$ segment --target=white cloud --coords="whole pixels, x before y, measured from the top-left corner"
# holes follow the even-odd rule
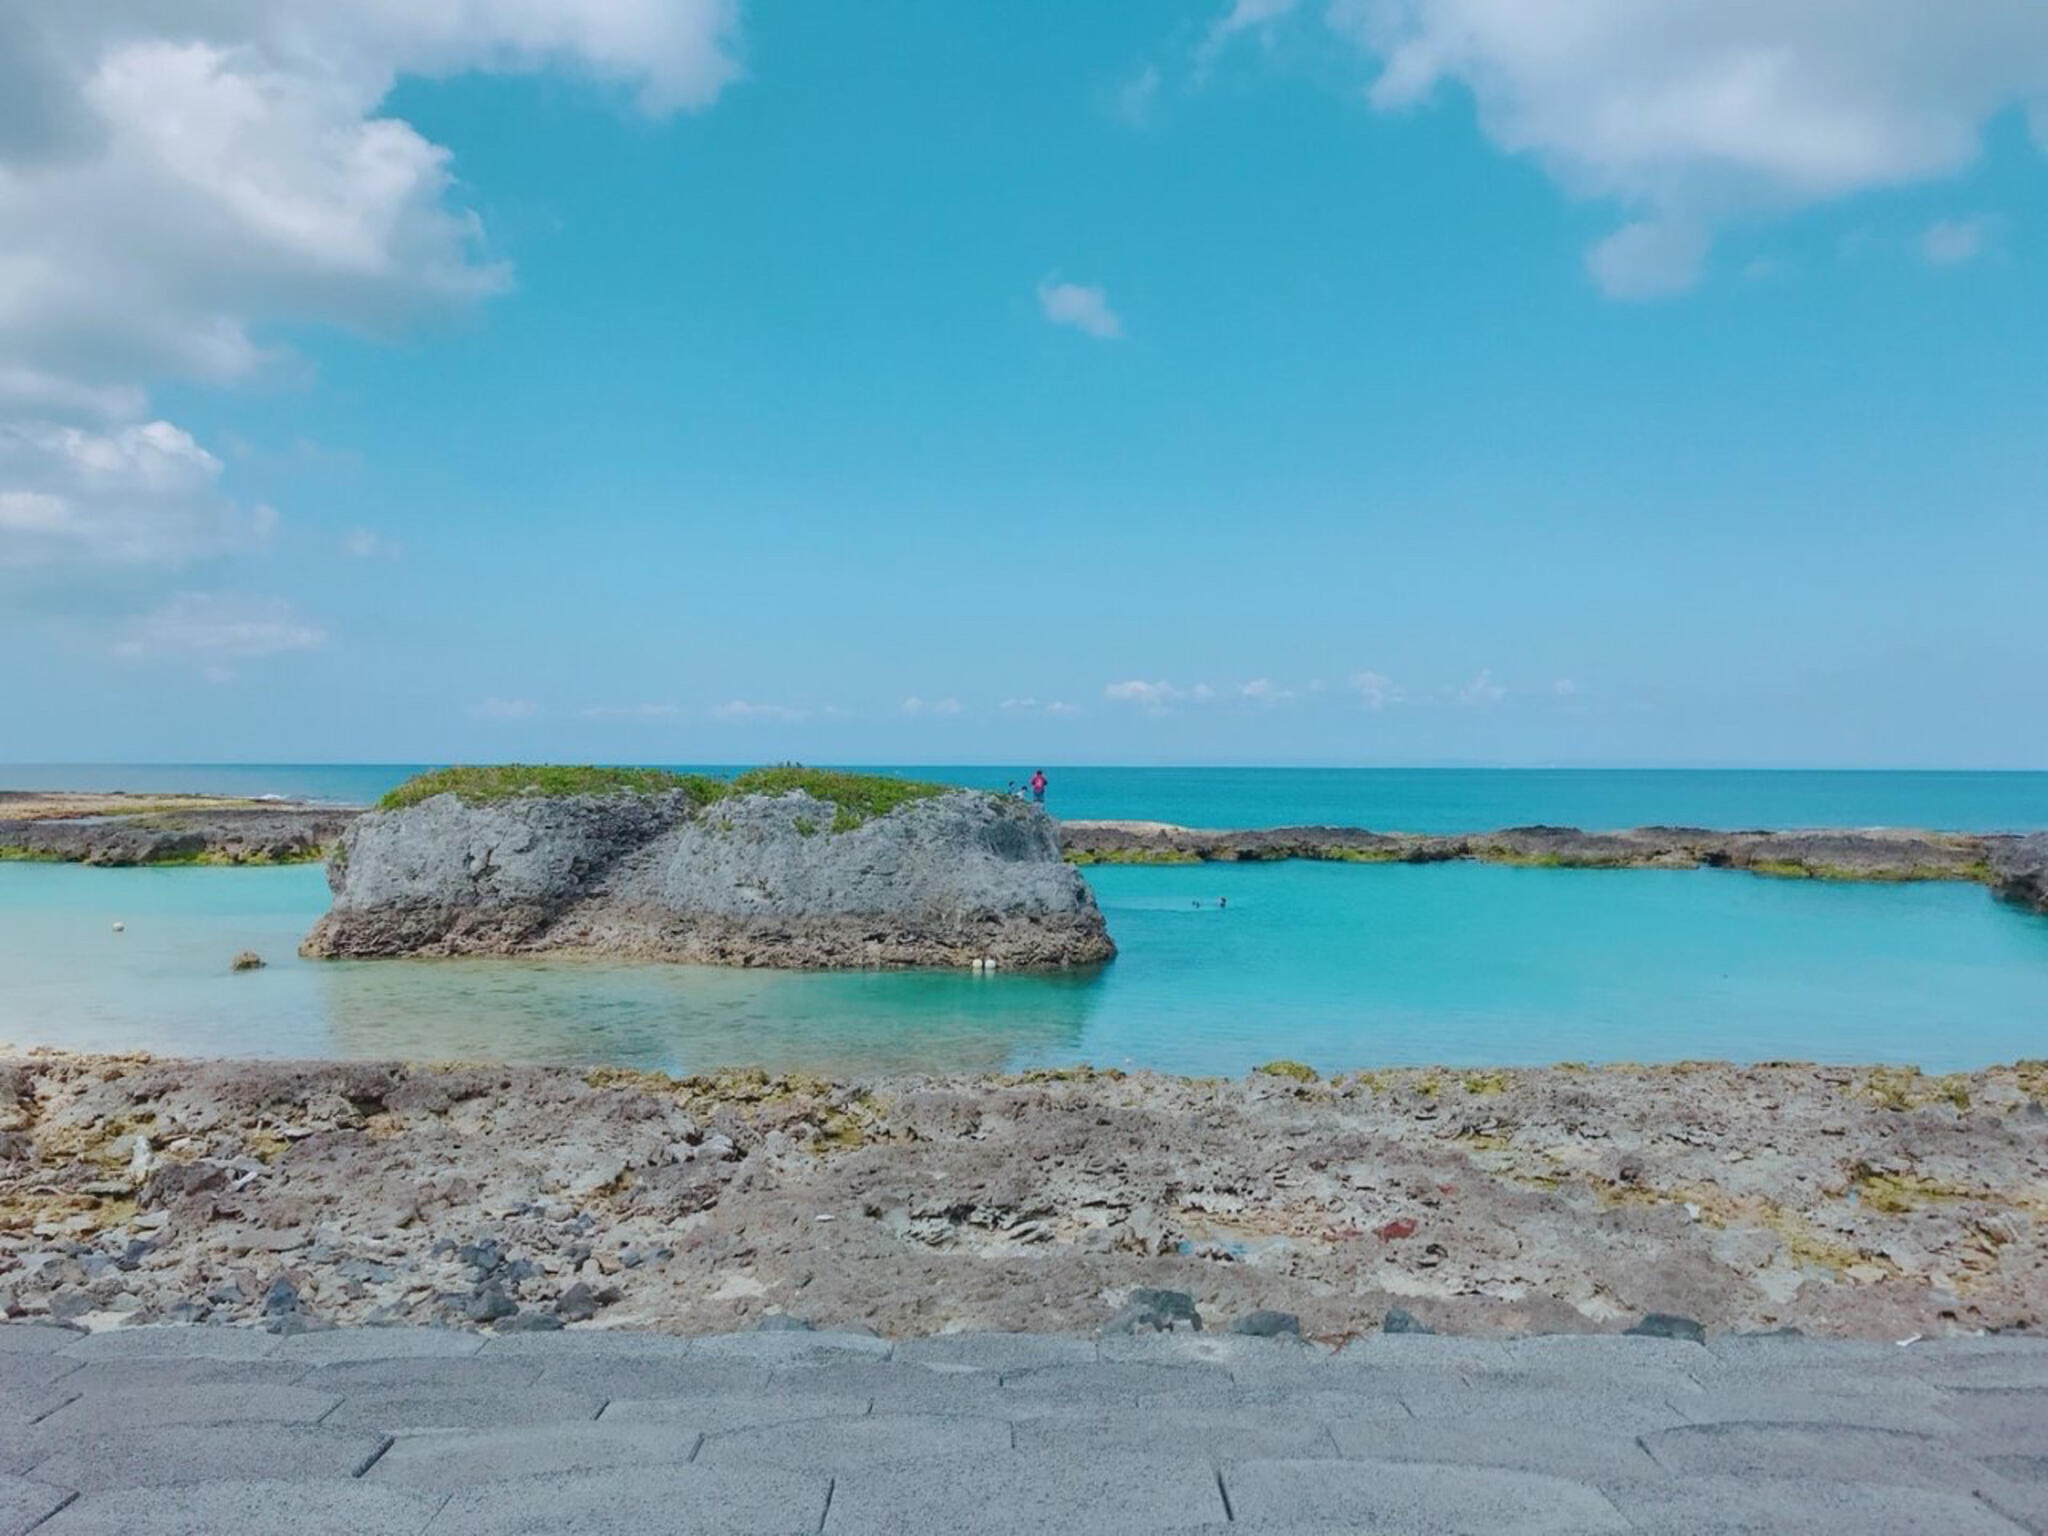
[[[716,718],[739,720],[767,720],[789,722],[800,721],[806,717],[806,711],[777,704],[734,699],[713,707],[711,712]]]
[[[1810,0],[1781,4],[1694,0],[1334,0],[1329,23],[1382,61],[1370,100],[1385,111],[1415,106],[1448,80],[1471,91],[1483,130],[1502,150],[1534,156],[1573,195],[1615,200],[1629,221],[1588,255],[1595,280],[1617,297],[1651,297],[1693,282],[1717,229],[1731,221],[1957,173],[1976,158],[1985,121],[2013,105],[2032,108],[2035,140],[2048,148],[2048,8],[2033,0],[1979,0],[1953,7],[1920,0]]]
[[[1359,696],[1362,705],[1368,710],[1377,710],[1403,701],[1404,691],[1387,675],[1371,670],[1365,670],[1352,675],[1348,682],[1349,688]]]
[[[403,544],[371,529],[356,528],[350,530],[342,540],[342,551],[350,558],[366,560],[384,559],[389,560],[401,558],[403,554]]]
[[[1495,680],[1490,670],[1482,668],[1458,693],[1458,703],[1470,707],[1484,707],[1496,704],[1504,698],[1507,690]]]
[[[957,698],[947,697],[929,701],[914,695],[904,699],[899,707],[902,714],[911,715],[957,716],[963,712],[963,706]]]
[[[1299,0],[1234,0],[1229,11],[1212,23],[1195,49],[1195,64],[1198,77],[1208,69],[1235,37],[1247,32],[1260,32],[1296,9]]]
[[[584,718],[596,720],[626,719],[645,720],[673,717],[679,713],[678,706],[673,703],[643,703],[631,706],[591,706],[582,710],[581,714]]]
[[[176,594],[160,608],[131,622],[114,652],[122,658],[188,660],[204,663],[210,673],[226,673],[225,662],[257,659],[318,648],[326,642],[326,631],[300,618],[285,600],[229,592],[187,591]]]
[[[1953,266],[1968,263],[1980,254],[1990,231],[1990,220],[1981,217],[1962,220],[1945,220],[1932,223],[1920,237],[1920,249],[1925,261],[1934,266]]]
[[[261,530],[263,508],[245,515],[216,493],[220,464],[175,425],[145,421],[148,385],[166,375],[216,383],[248,379],[278,356],[275,327],[314,323],[374,333],[503,290],[510,273],[486,253],[479,219],[457,201],[450,152],[384,109],[400,77],[566,69],[628,91],[648,114],[707,105],[735,75],[736,0],[68,0],[0,9],[0,433],[0,557],[17,564],[72,559],[172,563],[233,549]]]
[[[1553,693],[1559,697],[1572,697],[1577,695],[1581,690],[1574,680],[1567,678],[1559,678],[1553,684]]]
[[[1103,340],[1118,339],[1123,335],[1122,321],[1110,306],[1104,288],[1072,283],[1047,278],[1037,286],[1037,297],[1044,317],[1053,324],[1074,328],[1094,338]]]
[[[472,717],[483,720],[507,722],[532,718],[539,713],[539,706],[532,700],[521,698],[504,698],[492,697],[473,705],[468,712]]]
[[[1204,682],[1183,688],[1164,680],[1152,681],[1134,679],[1106,685],[1103,691],[1105,699],[1135,704],[1149,714],[1166,714],[1172,705],[1185,702],[1204,703],[1215,698],[1215,690]]]
[[[1239,689],[1240,698],[1268,705],[1284,702],[1295,697],[1294,691],[1283,687],[1266,678],[1258,678],[1245,683]]]
[[[1118,89],[1115,100],[1117,114],[1133,127],[1142,128],[1149,127],[1153,121],[1162,79],[1157,65],[1148,64]]]
[[[181,430],[162,420],[103,432],[39,421],[0,423],[0,565],[27,566],[88,562],[172,566],[257,545],[271,533],[276,517],[268,507],[243,508],[219,493],[220,462]]]
[[[1082,712],[1079,707],[1061,700],[1041,701],[1034,697],[1004,699],[998,707],[1005,713],[1040,714],[1048,716],[1075,716]]]

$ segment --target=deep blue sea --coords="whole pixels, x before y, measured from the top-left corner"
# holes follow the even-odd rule
[[[1232,1075],[1279,1056],[1324,1067],[1711,1058],[1910,1062],[1941,1071],[2048,1053],[2048,920],[2000,904],[1974,885],[1857,886],[1768,880],[1736,873],[1284,864],[1088,870],[1123,954],[1091,976],[761,973],[575,961],[302,963],[294,947],[328,900],[321,870],[109,870],[0,863],[0,1042],[185,1053],[606,1061],[683,1071],[746,1061],[842,1070],[984,1070],[1077,1062]],[[1047,764],[1055,813],[1248,826],[1325,820],[1392,830],[1453,831],[1539,821],[1603,828],[1658,822],[1730,827],[1886,824],[2011,831],[2048,826],[2048,774],[1068,768]],[[188,789],[367,801],[412,771],[405,766],[29,766],[0,767],[0,787]],[[906,773],[1000,789],[1019,769],[916,767]],[[227,959],[245,947],[267,956],[267,970],[231,975]]]

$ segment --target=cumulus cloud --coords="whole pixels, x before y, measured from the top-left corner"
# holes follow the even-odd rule
[[[174,566],[260,544],[272,531],[276,515],[267,507],[244,508],[221,494],[218,484],[223,466],[187,433],[162,420],[101,432],[44,421],[0,422],[0,565],[31,566],[85,562]]]
[[[1347,685],[1359,698],[1364,708],[1377,710],[1402,701],[1404,697],[1403,690],[1389,676],[1376,671],[1366,670],[1353,674]]]
[[[1504,151],[1534,156],[1573,194],[1619,202],[1628,221],[1588,254],[1594,279],[1616,297],[1648,298],[1693,283],[1718,228],[1734,220],[1957,173],[1976,157],[1984,122],[2014,104],[2032,109],[2036,142],[2048,148],[2048,9],[2033,0],[1978,0],[1967,6],[1928,5],[1924,0],[1805,0],[1798,4],[1730,4],[1723,0],[1550,0],[1335,0],[1329,23],[1381,61],[1369,97],[1382,110],[1411,108],[1451,81],[1471,92],[1483,131]]]
[[[403,544],[368,528],[354,528],[345,533],[342,542],[343,552],[350,558],[363,560],[398,559],[403,555]]]
[[[957,716],[963,712],[963,706],[957,698],[949,697],[932,700],[927,700],[917,696],[910,696],[901,701],[900,710],[905,715]]]
[[[1506,696],[1506,689],[1494,679],[1490,669],[1482,669],[1458,693],[1458,703],[1470,707],[1482,707],[1497,704]]]
[[[711,712],[715,718],[734,720],[762,720],[792,722],[806,718],[806,711],[773,703],[734,699],[714,706]]]
[[[1041,714],[1049,716],[1073,716],[1082,713],[1079,707],[1058,699],[1042,701],[1034,697],[1019,697],[1002,700],[999,707],[1003,712],[1017,714]]]
[[[539,706],[534,701],[523,698],[508,698],[490,697],[472,706],[468,712],[472,717],[482,720],[506,722],[531,718],[539,714]]]
[[[318,648],[326,642],[325,630],[299,617],[288,601],[231,592],[187,591],[178,593],[159,608],[131,622],[114,651],[123,658],[189,660],[206,664],[219,680],[226,662],[251,660]]]
[[[1295,698],[1294,691],[1281,686],[1266,678],[1258,678],[1244,683],[1238,690],[1241,698],[1261,704],[1276,704]]]
[[[1073,328],[1099,340],[1119,339],[1123,334],[1122,322],[1109,303],[1104,288],[1067,282],[1048,278],[1037,286],[1037,297],[1044,317],[1053,324]]]
[[[1177,703],[1205,703],[1215,698],[1215,690],[1205,683],[1198,683],[1189,687],[1179,687],[1166,680],[1150,681],[1135,679],[1107,684],[1103,691],[1105,699],[1134,704],[1151,714],[1165,714]]]
[[[400,77],[566,68],[627,94],[647,114],[707,105],[736,74],[736,0],[96,0],[0,7],[0,511],[0,559],[17,564],[73,559],[171,563],[232,550],[265,530],[266,511],[242,512],[218,494],[219,462],[173,424],[146,421],[148,385],[166,376],[223,384],[257,375],[279,352],[273,328],[310,322],[376,333],[504,289],[510,273],[487,253],[479,220],[457,200],[450,152],[384,109]]]
[[[1964,264],[1976,258],[1982,251],[1989,233],[1990,220],[1981,218],[1936,221],[1921,234],[1920,249],[1925,261],[1934,266],[1954,266]]]

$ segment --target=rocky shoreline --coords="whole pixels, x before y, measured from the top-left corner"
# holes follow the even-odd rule
[[[231,799],[197,795],[0,791],[0,861],[72,862],[105,867],[174,864],[260,865],[316,862],[325,858],[360,810],[355,807]]]
[[[39,1054],[0,1062],[0,1311],[101,1325],[159,1320],[262,1322],[286,1332],[346,1323],[441,1323],[506,1331],[592,1324],[699,1333],[790,1319],[899,1337],[965,1329],[1091,1332],[1113,1320],[1135,1290],[1183,1293],[1212,1325],[1258,1311],[1292,1313],[1310,1336],[1336,1340],[1381,1328],[1396,1312],[1452,1333],[1615,1331],[1650,1313],[1680,1314],[1714,1331],[1783,1328],[1875,1338],[2048,1325],[2048,1062],[1929,1079],[1907,1068],[1792,1065],[1368,1071],[1327,1079],[1282,1062],[1238,1082],[1085,1072],[844,1082],[740,1071],[682,1080],[609,1069],[240,1062]]]

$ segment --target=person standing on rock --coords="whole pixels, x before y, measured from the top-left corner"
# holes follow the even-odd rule
[[[1043,804],[1049,782],[1042,768],[1035,770],[1029,781],[1029,785],[1034,802]]]

